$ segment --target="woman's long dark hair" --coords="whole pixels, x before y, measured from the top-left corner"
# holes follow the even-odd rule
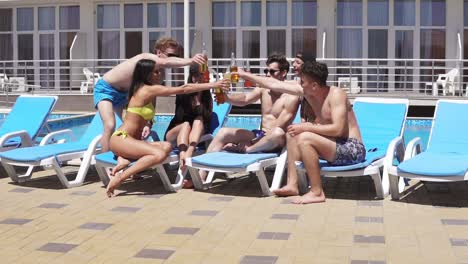
[[[201,92],[201,114],[203,118],[203,122],[207,128],[210,123],[212,114],[213,103],[212,96],[210,90],[205,90]],[[189,112],[193,111],[192,107],[192,103],[196,96],[198,92],[187,94],[181,94],[177,95],[176,101],[176,108],[180,104],[184,112]],[[188,78],[186,83],[193,83],[192,77],[195,75],[200,74],[199,69],[199,65],[192,65],[190,69]],[[183,116],[183,113],[179,113],[182,114],[181,117]],[[209,131],[204,131],[207,132]]]
[[[146,59],[140,59],[136,64],[133,74],[132,82],[129,90],[128,97],[128,101],[131,101],[130,100],[140,87],[144,85],[152,85],[152,84],[149,79],[150,79],[150,75],[153,73],[155,65],[155,61]]]

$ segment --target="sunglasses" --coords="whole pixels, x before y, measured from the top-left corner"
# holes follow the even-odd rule
[[[178,55],[176,54],[171,53],[167,53],[166,56],[169,57],[178,57]]]
[[[274,74],[279,71],[281,70],[269,69],[264,69],[264,74],[266,74],[270,73],[270,75],[274,75]]]

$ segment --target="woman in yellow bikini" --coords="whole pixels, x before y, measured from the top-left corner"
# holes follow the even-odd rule
[[[124,180],[133,175],[160,163],[166,159],[172,149],[171,144],[167,142],[147,142],[141,139],[142,130],[148,122],[152,122],[155,112],[154,102],[158,96],[166,96],[184,93],[191,93],[206,90],[220,86],[224,90],[229,90],[230,84],[229,80],[222,80],[215,83],[193,84],[188,84],[178,87],[166,87],[160,84],[162,75],[155,62],[151,60],[144,59],[137,62],[133,75],[132,83],[129,92],[129,102],[123,125],[115,131],[110,140],[110,149],[118,156],[128,160],[137,160],[134,165],[128,168],[120,174],[115,173],[107,187],[107,193],[108,197],[114,196],[114,191]],[[129,162],[120,162],[113,170],[114,173],[127,166]]]

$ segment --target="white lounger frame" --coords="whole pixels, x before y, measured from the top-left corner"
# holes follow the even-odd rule
[[[445,182],[468,181],[468,171],[464,176],[457,175],[435,176],[431,176],[416,174],[401,172],[398,171],[398,166],[393,165],[393,159],[395,156],[396,149],[404,148],[404,143],[401,137],[393,140],[393,141],[387,152],[387,158],[385,162],[388,169],[391,198],[395,200],[399,199],[405,187],[403,178],[405,178],[423,181],[438,182]],[[410,159],[422,152],[422,145],[421,138],[417,137],[409,142],[404,153],[403,161]],[[463,104],[468,104],[468,100],[439,100],[439,102],[453,102]],[[430,143],[434,125],[434,121],[432,124],[431,131],[428,143]],[[435,114],[437,114],[438,103],[435,110]],[[434,115],[434,120],[437,118]]]

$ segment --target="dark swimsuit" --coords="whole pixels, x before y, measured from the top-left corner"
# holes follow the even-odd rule
[[[191,104],[184,103],[185,99],[187,99],[182,97],[187,95],[176,95],[176,108],[175,115],[171,121],[165,133],[164,139],[166,140],[166,136],[169,131],[176,126],[185,122],[189,122],[191,126],[197,117],[202,116],[202,109],[201,105],[192,106]],[[210,120],[203,120],[205,133],[208,133],[210,130]]]

